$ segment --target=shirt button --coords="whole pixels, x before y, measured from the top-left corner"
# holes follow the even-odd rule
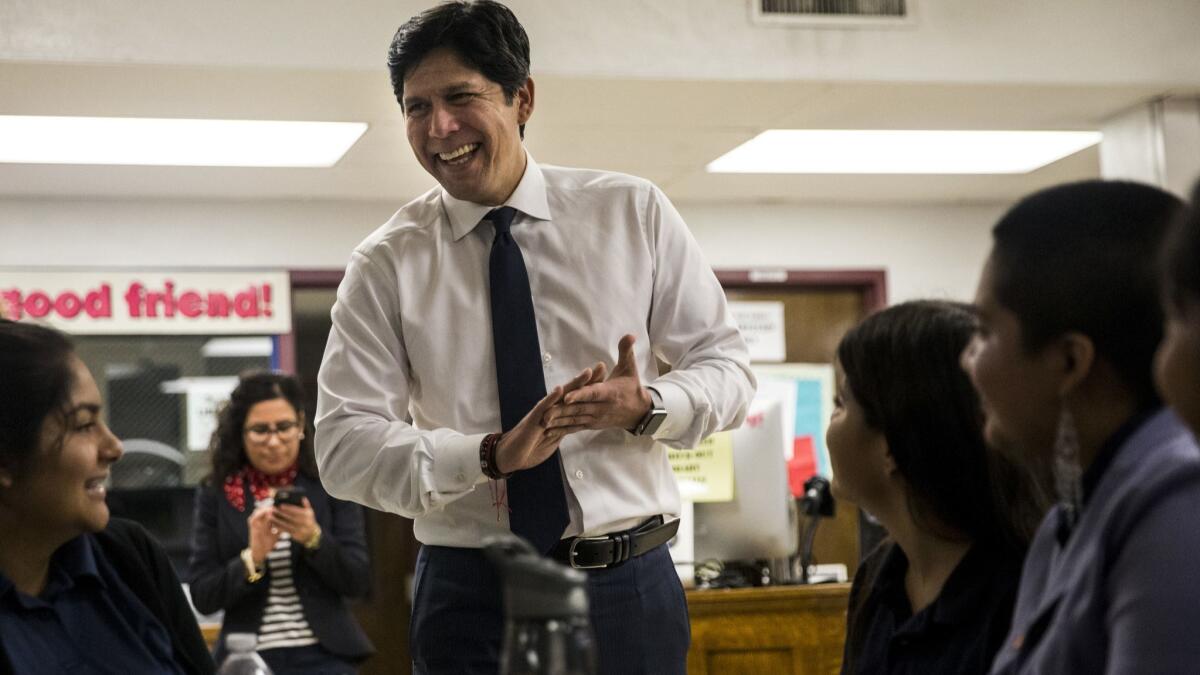
[[[548,352],[544,352],[542,356],[542,359],[545,364],[549,364],[552,360],[552,355]]]
[[[576,479],[582,479],[584,476],[584,472],[581,470],[576,470],[575,475]]]

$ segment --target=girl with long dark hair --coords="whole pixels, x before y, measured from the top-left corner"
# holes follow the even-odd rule
[[[1032,475],[987,449],[982,436],[983,417],[979,401],[958,361],[975,328],[975,316],[968,306],[946,302],[916,301],[894,306],[870,316],[846,334],[838,345],[836,365],[837,397],[827,437],[833,468],[833,494],[855,503],[876,517],[888,531],[888,538],[861,564],[852,588],[843,673],[985,673],[1007,631],[1024,549],[1042,511]]]

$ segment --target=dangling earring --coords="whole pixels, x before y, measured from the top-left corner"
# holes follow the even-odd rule
[[[1079,443],[1076,425],[1070,412],[1064,407],[1059,416],[1054,447],[1052,469],[1057,497],[1066,517],[1068,525],[1072,527],[1077,523],[1082,503],[1082,470],[1079,460]]]

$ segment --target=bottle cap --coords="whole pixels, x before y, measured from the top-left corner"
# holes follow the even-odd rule
[[[252,633],[231,633],[226,636],[226,648],[231,652],[252,652],[256,649],[257,643],[257,636]]]

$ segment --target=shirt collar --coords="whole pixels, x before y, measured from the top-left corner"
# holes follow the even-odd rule
[[[877,588],[882,602],[890,608],[897,619],[896,626],[900,625],[912,615],[911,606],[908,599],[904,584],[904,580],[908,565],[908,559],[899,545],[893,542],[886,551],[878,573],[876,579]]]
[[[517,187],[502,206],[510,206],[533,218],[543,220],[551,220],[551,213],[548,205],[545,180],[541,169],[526,150],[526,169]],[[450,224],[454,240],[458,241],[471,232],[489,211],[498,207],[479,204],[455,198],[443,188],[440,190],[443,207]]]
[[[914,634],[928,630],[932,623],[951,624],[966,621],[986,603],[986,596],[997,582],[997,575],[1011,570],[1014,580],[1019,571],[1018,562],[1003,550],[990,548],[976,543],[970,547],[946,581],[936,599],[920,612],[913,614],[904,583],[909,562],[898,545],[893,545],[886,555],[879,576],[879,588],[883,601],[890,606],[896,617],[897,633]]]
[[[1140,410],[1120,426],[1105,442],[1081,478],[1082,504],[1086,505],[1107,469],[1112,463],[1121,448],[1147,420],[1161,410],[1162,406],[1156,405]]]
[[[1019,556],[1001,547],[991,547],[977,542],[972,545],[946,581],[934,605],[934,618],[938,623],[947,624],[966,622],[983,607],[989,606],[988,596],[1007,578],[1015,581],[1019,577],[1021,561]]]
[[[84,534],[71,540],[61,546],[53,555],[50,562],[46,586],[40,597],[34,598],[18,591],[13,583],[0,573],[0,599],[11,594],[18,605],[26,609],[45,605],[61,593],[71,589],[84,579],[91,579],[100,586],[104,586],[104,580],[99,571],[90,537]]]

